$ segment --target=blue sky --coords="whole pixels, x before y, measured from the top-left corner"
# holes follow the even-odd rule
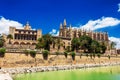
[[[80,28],[81,27],[88,28],[88,27],[98,31],[107,31],[109,34],[110,39],[116,41],[117,44],[119,41],[119,43],[118,47],[120,45],[120,14],[119,5],[120,1],[118,0],[0,0],[0,24],[1,22],[0,27],[1,32],[4,31],[8,31],[6,26],[18,26],[18,28],[24,25],[28,20],[33,29],[42,29],[44,35],[46,33],[53,32],[55,35],[59,29],[59,26],[62,21],[63,23],[64,17],[67,21],[67,24],[70,25],[70,24],[74,27]],[[4,28],[6,29],[2,30],[4,26]],[[95,28],[96,27],[98,28]]]

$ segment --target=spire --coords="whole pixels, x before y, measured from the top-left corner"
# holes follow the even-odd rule
[[[60,23],[60,29],[64,28],[62,27],[62,23]]]
[[[71,23],[69,29],[72,29]]]
[[[64,20],[64,24],[62,25],[66,26],[67,25],[66,20],[65,18]]]
[[[71,24],[70,23],[70,28],[72,28]]]
[[[29,21],[27,21],[26,26],[29,26]]]

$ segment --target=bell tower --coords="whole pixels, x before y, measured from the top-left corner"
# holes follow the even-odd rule
[[[31,30],[31,25],[30,27],[29,23],[28,21],[24,27],[25,30]]]

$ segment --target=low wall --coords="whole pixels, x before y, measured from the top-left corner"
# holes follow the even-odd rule
[[[97,67],[110,66],[120,65],[120,63],[105,63],[103,64],[87,64],[73,65],[66,65],[52,66],[47,66],[35,67],[31,67],[17,68],[6,68],[0,69],[0,72],[3,73],[16,74],[26,73],[39,72],[52,71],[65,70],[70,70],[77,69],[88,68]]]

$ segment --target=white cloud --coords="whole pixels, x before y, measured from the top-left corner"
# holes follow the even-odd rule
[[[109,40],[116,43],[116,48],[119,49],[120,49],[120,38],[113,37],[109,37]]]
[[[58,36],[59,35],[59,31],[55,30],[57,29],[52,29],[51,33],[50,31],[49,33],[54,36]]]
[[[81,29],[83,29],[90,30],[88,29],[92,30],[96,30],[102,28],[110,27],[115,26],[119,24],[120,24],[120,20],[116,19],[118,18],[108,17],[102,17],[102,18],[95,20],[89,20],[88,23],[84,24],[86,25],[80,26]]]
[[[15,27],[20,29],[24,28],[22,27],[23,25],[22,24],[16,21],[7,19],[3,17],[0,17],[0,34],[4,33],[7,34],[9,33],[9,28],[10,26]]]
[[[120,12],[120,2],[118,5],[118,12]]]

